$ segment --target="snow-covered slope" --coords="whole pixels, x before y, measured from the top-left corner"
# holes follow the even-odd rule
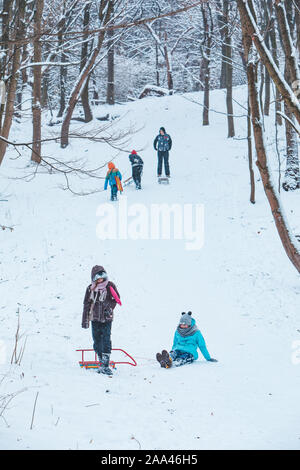
[[[80,198],[56,187],[63,182],[62,176],[43,174],[29,182],[10,180],[9,176],[20,176],[28,158],[13,160],[7,157],[1,169],[1,191],[10,201],[0,203],[0,224],[15,225],[14,232],[1,231],[0,256],[0,308],[1,372],[0,396],[21,391],[9,404],[0,423],[0,448],[5,449],[247,449],[300,449],[299,410],[300,369],[295,352],[300,343],[299,306],[300,292],[299,277],[284,253],[257,173],[257,204],[250,205],[246,140],[226,140],[226,116],[212,113],[210,127],[201,126],[202,108],[187,100],[189,95],[147,99],[114,108],[114,112],[125,116],[118,125],[123,128],[132,124],[142,129],[130,140],[129,148],[143,149],[140,153],[145,162],[142,192],[128,186],[120,200],[130,208],[149,211],[151,204],[204,204],[205,240],[201,250],[187,250],[185,240],[99,240],[96,230],[99,219],[97,209],[110,198],[107,191]],[[126,349],[139,362],[137,367],[119,365],[112,379],[79,368],[79,347],[92,348],[91,331],[81,329],[82,302],[93,264],[103,264],[121,293],[123,306],[116,308],[112,335],[113,347]],[[202,358],[188,366],[167,370],[161,369],[155,359],[155,352],[171,348],[173,336],[181,311],[192,310],[212,356],[218,359],[219,363],[209,363]],[[44,148],[45,154],[67,159],[85,156],[95,165],[109,160],[115,154],[106,146],[93,143],[73,141],[65,151],[55,143]],[[172,182],[168,187],[156,183],[156,157],[152,144],[160,126],[164,126],[174,139],[170,159]],[[26,336],[27,342],[21,365],[10,365],[17,323],[17,309],[20,315],[21,346]],[[299,229],[299,194],[283,195],[292,228]],[[30,139],[30,122],[14,127],[14,139]],[[225,100],[223,90],[212,93],[212,108],[224,112]],[[124,177],[130,174],[128,156],[124,152],[115,160]],[[238,118],[236,122],[238,137],[246,137],[246,118]],[[244,88],[237,88],[234,96],[245,105],[246,99]],[[81,188],[87,190],[103,184],[83,180]],[[38,391],[33,426],[30,430],[34,403]],[[236,113],[245,114],[244,110],[236,105]],[[90,126],[100,125],[96,119]]]

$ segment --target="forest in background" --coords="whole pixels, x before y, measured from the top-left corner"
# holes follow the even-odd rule
[[[279,194],[280,190],[294,191],[300,188],[299,170],[300,84],[299,61],[300,39],[300,0],[200,0],[134,0],[130,1],[108,0],[2,0],[0,5],[1,27],[0,81],[1,91],[0,130],[0,166],[4,159],[8,146],[13,146],[19,154],[22,148],[30,149],[32,165],[45,167],[50,171],[69,172],[71,167],[64,162],[49,163],[41,150],[49,138],[42,125],[42,113],[51,113],[50,124],[60,124],[60,133],[51,139],[57,141],[63,149],[68,146],[70,138],[83,138],[107,143],[120,148],[125,135],[104,136],[103,129],[109,129],[111,116],[103,116],[108,122],[96,133],[84,132],[73,134],[70,128],[71,119],[87,123],[92,120],[95,106],[140,99],[150,95],[158,96],[198,91],[203,91],[202,109],[199,113],[199,125],[209,125],[210,105],[210,90],[217,88],[224,88],[227,113],[228,138],[235,137],[233,105],[233,86],[248,83],[248,149],[250,184],[250,201],[255,204],[255,185],[253,167],[255,151],[256,161],[279,235],[289,258],[300,273],[300,256],[297,240],[290,231],[282,209]],[[274,139],[278,138],[278,127],[285,130],[285,173],[283,181],[274,182],[268,164],[268,152],[264,139],[264,116],[269,116],[274,102],[276,107],[273,119]],[[21,122],[23,116],[32,117],[32,138],[25,142],[17,142],[10,137],[12,123]]]

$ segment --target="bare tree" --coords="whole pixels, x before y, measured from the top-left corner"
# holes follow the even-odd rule
[[[86,83],[90,73],[101,50],[105,35],[105,29],[100,29],[96,40],[96,44],[93,48],[89,57],[86,62],[84,67],[81,71],[78,78],[75,83],[69,98],[68,103],[63,116],[63,121],[61,131],[61,147],[64,148],[68,145],[68,141],[69,127],[73,112],[81,92]],[[100,0],[99,12],[98,17],[100,26],[102,27],[107,25],[111,18],[113,5],[113,0]]]
[[[39,0],[36,4],[34,12],[34,35],[35,39],[33,44],[34,54],[34,60],[35,64],[33,68],[33,85],[32,108],[33,132],[33,142],[31,160],[40,163],[41,159],[41,121],[42,117],[41,90],[42,78],[41,65],[39,65],[42,61],[42,46],[41,42],[42,24],[42,20],[44,5],[44,0]]]
[[[249,6],[250,0],[236,0],[239,9],[240,15],[243,20],[244,28],[247,28],[247,33],[253,41],[260,57],[269,72],[270,76],[282,97],[282,98],[300,125],[300,105],[296,95],[297,95],[297,90],[293,91],[284,78],[274,61],[263,40],[256,22],[251,11],[251,7]]]
[[[212,44],[213,24],[212,13],[209,4],[205,5],[202,5],[201,8],[203,20],[204,32],[204,36],[202,52],[203,60],[202,69],[202,73],[204,77],[204,90],[203,123],[204,126],[209,125],[209,103],[210,81],[210,72],[211,50]]]
[[[89,101],[89,88],[90,74],[88,74],[85,83],[81,92],[81,100],[84,112],[84,122],[90,122],[93,117]],[[88,52],[89,46],[88,37],[85,33],[83,37],[84,40],[82,44],[81,54],[81,58],[80,73],[84,69],[87,63],[88,59]],[[83,26],[83,30],[84,32],[89,29],[90,19],[90,13],[91,3],[87,2],[84,7]]]
[[[257,165],[259,169],[266,195],[273,215],[277,230],[283,246],[289,258],[299,273],[300,271],[300,253],[297,246],[298,242],[292,234],[289,228],[281,203],[280,198],[274,185],[269,167],[266,149],[264,139],[264,132],[262,122],[262,113],[257,84],[257,71],[258,61],[255,46],[252,44],[253,38],[252,26],[254,21],[256,25],[256,16],[252,0],[247,1],[246,3],[242,0],[237,0],[241,20],[245,55],[247,66],[247,73],[250,101],[251,116],[257,157]],[[249,24],[249,13],[251,16],[251,21]]]
[[[26,28],[24,20],[27,0],[15,0],[12,5],[10,1],[8,7],[6,4],[5,18],[4,27],[3,25],[4,39],[2,35],[3,44],[8,44],[9,41],[11,46],[7,46],[6,60],[9,62],[5,72],[8,72],[7,87],[6,104],[4,112],[4,118],[3,123],[1,126],[1,136],[8,139],[14,113],[14,107],[21,57],[21,48],[20,44],[24,37]],[[0,140],[0,166],[5,155],[6,147],[5,140]],[[9,11],[13,6],[15,14],[13,22],[9,22],[11,28],[7,29],[8,25],[6,22],[7,15],[9,16]]]
[[[290,86],[294,83],[300,83],[300,75],[298,66],[296,48],[293,43],[291,30],[292,26],[288,19],[294,16],[293,4],[290,2],[288,5],[288,12],[287,14],[285,2],[282,0],[276,0],[275,5],[282,42],[284,50],[285,62],[285,79]],[[286,140],[286,163],[285,180],[283,183],[283,187],[286,191],[290,190],[294,190],[300,187],[299,172],[298,138],[297,133],[289,121],[294,122],[294,117],[286,103],[285,105],[285,114],[289,119],[285,120]]]
[[[114,50],[115,52],[114,41],[114,34],[113,30],[109,30],[107,34],[108,36],[107,49],[108,47],[107,58],[107,91],[106,102],[112,106],[115,102],[115,85],[114,81],[115,77],[115,58],[114,60],[115,55]],[[114,4],[112,10],[112,17],[114,13]]]

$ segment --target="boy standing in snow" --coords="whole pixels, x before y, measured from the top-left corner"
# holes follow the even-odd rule
[[[156,358],[162,367],[169,368],[172,366],[180,366],[192,362],[198,358],[197,348],[199,348],[206,360],[212,362],[217,362],[217,360],[210,357],[210,355],[206,347],[205,341],[200,331],[197,327],[195,321],[192,317],[192,312],[187,313],[183,312],[180,319],[178,326],[175,333],[172,349],[169,354],[166,350],[163,350],[161,354],[157,352]]]
[[[166,177],[170,178],[169,157],[169,151],[172,147],[172,140],[170,136],[166,132],[164,127],[160,127],[159,133],[156,137],[154,141],[154,148],[157,152],[158,156],[158,162],[157,175],[159,179],[162,174],[162,164],[164,160],[165,173]]]
[[[114,283],[108,280],[107,274],[102,266],[97,265],[92,268],[91,275],[92,283],[87,287],[83,303],[82,328],[88,328],[91,320],[92,327],[93,347],[99,359],[100,365],[98,372],[108,375],[112,375],[112,371],[109,367],[109,363],[111,351],[111,329],[113,318],[113,312],[117,302],[121,304],[118,291]]]
[[[105,181],[104,190],[107,190],[108,183],[110,184],[111,190],[111,201],[113,201],[117,200],[117,195],[118,189],[121,193],[123,191],[122,184],[121,185],[122,176],[119,170],[115,167],[114,163],[110,162],[108,164],[108,170]]]
[[[139,156],[135,150],[132,150],[131,154],[129,155],[129,159],[131,163],[132,167],[132,177],[136,186],[136,189],[141,189],[141,178],[143,167],[143,161],[140,156]]]

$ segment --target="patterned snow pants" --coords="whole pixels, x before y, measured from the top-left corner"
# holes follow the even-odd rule
[[[178,350],[174,350],[176,351],[170,351],[170,353],[169,354],[173,362],[172,365],[176,367],[181,366],[185,364],[192,363],[194,360],[194,358],[192,354],[190,353]]]

